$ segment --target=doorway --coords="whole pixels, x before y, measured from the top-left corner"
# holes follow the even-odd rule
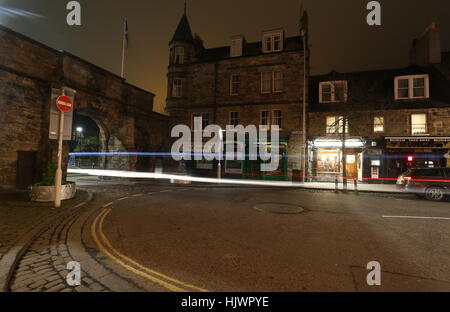
[[[17,161],[16,184],[16,189],[26,189],[30,186],[36,182],[36,167],[37,151],[17,151]]]

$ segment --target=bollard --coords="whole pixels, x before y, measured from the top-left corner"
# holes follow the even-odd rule
[[[338,190],[338,178],[336,175],[335,180],[335,191],[337,194]]]
[[[358,194],[358,183],[357,179],[354,179],[354,189],[356,194]]]

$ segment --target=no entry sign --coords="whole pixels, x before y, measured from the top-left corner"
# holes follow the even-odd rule
[[[60,110],[63,112],[68,112],[72,110],[73,105],[72,101],[69,97],[65,96],[59,96],[56,101],[57,106],[59,110]]]

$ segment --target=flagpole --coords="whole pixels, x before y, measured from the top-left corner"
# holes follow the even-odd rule
[[[124,78],[124,72],[125,58],[126,40],[126,28],[127,20],[125,19],[124,27],[123,30],[123,39],[122,52],[122,56],[121,73],[121,77]]]

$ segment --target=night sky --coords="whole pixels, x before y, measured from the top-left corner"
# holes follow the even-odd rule
[[[70,27],[66,24],[66,0],[0,0],[0,5],[30,11],[43,17],[13,17],[0,13],[0,23],[57,49],[68,51],[117,74],[120,74],[123,21],[126,16],[129,22],[130,46],[128,50],[125,76],[129,82],[156,94],[155,111],[163,112],[166,94],[166,77],[168,61],[168,44],[182,15],[184,0],[81,0],[82,10],[82,26]],[[450,51],[450,0],[382,0],[382,26],[370,27],[366,24],[366,6],[369,0],[304,0],[304,8],[308,10],[310,18],[311,69],[313,74],[325,73],[333,69],[339,71],[356,71],[408,66],[409,50],[412,39],[434,20],[441,29],[443,51]],[[300,0],[230,0],[226,1],[204,0],[188,0],[188,16],[193,32],[198,33],[208,47],[228,45],[231,35],[243,34],[248,41],[259,41],[262,31],[282,27],[288,36],[298,35]]]

